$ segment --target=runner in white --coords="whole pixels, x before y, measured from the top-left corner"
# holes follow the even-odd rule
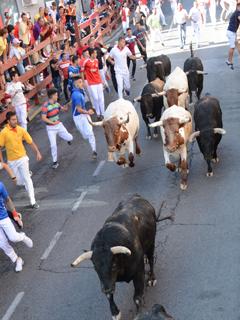
[[[11,95],[12,105],[15,109],[19,125],[25,129],[27,130],[27,106],[26,99],[23,92],[24,87],[25,87],[23,83],[19,81],[19,77],[16,71],[11,73],[12,78],[12,82],[7,85],[6,92],[7,94]]]
[[[125,90],[126,95],[129,96],[130,94],[130,79],[129,70],[127,64],[127,57],[134,60],[136,59],[136,56],[134,56],[126,45],[126,42],[123,36],[118,39],[118,45],[112,48],[112,50],[110,51],[108,59],[110,63],[114,64],[114,69],[116,74],[116,78],[118,86],[118,96],[119,98],[123,98],[123,90]]]
[[[190,20],[191,20],[192,32],[192,38],[194,35],[196,42],[196,47],[197,49],[199,45],[200,35],[200,31],[201,25],[203,22],[203,18],[201,13],[199,9],[197,1],[195,1],[193,2],[193,6],[190,10],[188,15]]]

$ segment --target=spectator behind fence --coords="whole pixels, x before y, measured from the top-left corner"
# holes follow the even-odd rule
[[[30,43],[30,32],[28,24],[28,18],[26,14],[27,13],[22,13],[21,17],[22,19],[22,20],[19,25],[19,38],[22,42],[24,48],[28,47]]]
[[[44,23],[44,19],[41,17],[39,17],[37,21],[38,22],[35,22],[33,29],[33,36],[35,40],[35,41],[39,41],[40,40],[41,30],[42,26],[43,28]]]
[[[7,28],[4,28],[0,30],[0,62],[5,62],[7,58],[7,47],[8,49],[7,41],[8,33]]]
[[[14,57],[16,58],[18,62],[17,65],[17,69],[20,75],[23,75],[25,73],[25,69],[23,63],[23,58],[25,55],[25,50],[20,50],[20,45],[21,41],[15,38],[14,37],[11,48],[10,49],[9,58],[13,58]]]

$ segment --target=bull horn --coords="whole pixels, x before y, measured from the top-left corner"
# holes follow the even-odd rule
[[[226,131],[222,128],[214,128],[213,130],[216,135],[217,133],[222,135],[226,134]]]
[[[162,120],[149,124],[149,127],[153,128],[158,126],[162,126],[163,125],[163,121]]]
[[[121,123],[121,124],[125,124],[129,122],[129,111],[127,114],[127,119],[126,120],[122,120]]]
[[[179,118],[179,123],[182,124],[183,124],[187,123],[191,121],[191,118],[188,116],[186,116],[184,117],[180,119]]]
[[[103,126],[103,121],[93,122],[89,116],[87,118],[89,123],[93,126]]]
[[[84,253],[79,256],[75,261],[71,263],[71,266],[74,267],[81,263],[82,261],[91,259],[93,253],[92,251],[88,251]]]
[[[154,61],[154,65],[158,65],[164,63],[161,61]]]
[[[190,136],[188,140],[190,141],[188,142],[193,142],[196,138],[196,137],[200,136],[200,131],[196,131],[194,132],[190,135]]]
[[[189,75],[190,71],[186,71],[185,74],[188,75]]]
[[[143,96],[139,96],[137,97],[136,97],[132,100],[135,102],[140,102],[142,97]]]
[[[156,97],[163,96],[166,94],[166,91],[161,91],[163,92],[155,93],[151,94],[152,97]]]
[[[131,252],[127,247],[123,246],[113,246],[115,247],[111,247],[110,251],[111,249],[111,251],[114,255],[117,254],[122,254],[131,255]]]
[[[196,73],[199,74],[203,75],[207,75],[208,73],[201,70],[196,70]]]

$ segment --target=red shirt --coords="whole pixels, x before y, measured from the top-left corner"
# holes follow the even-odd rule
[[[81,58],[82,55],[84,50],[85,50],[89,47],[86,45],[82,46],[84,47],[78,47],[77,51],[77,55]]]
[[[101,84],[102,82],[102,81],[99,70],[98,60],[96,59],[92,60],[88,59],[86,59],[83,65],[83,70],[86,77],[86,79],[89,85],[94,85]]]
[[[61,61],[59,64],[59,68],[62,72],[64,77],[64,79],[68,79],[68,68],[70,65],[70,61],[68,60],[64,61]]]

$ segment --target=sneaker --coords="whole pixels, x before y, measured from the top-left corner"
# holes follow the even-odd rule
[[[30,238],[25,235],[23,241],[23,242],[28,248],[32,248],[33,246],[33,242]]]
[[[21,272],[23,267],[24,263],[23,259],[20,257],[18,257],[16,261],[15,272]]]
[[[53,162],[52,167],[53,169],[57,169],[59,165],[60,164],[56,161],[57,162]]]
[[[132,81],[136,81],[135,77],[133,76],[131,77]]]
[[[67,141],[68,145],[72,145],[72,141],[68,141],[68,143]]]
[[[31,208],[34,209],[39,209],[40,206],[39,205],[36,201],[35,204],[31,205]]]
[[[234,70],[233,63],[231,63],[227,60],[226,59],[226,64],[233,70]]]
[[[95,151],[93,151],[92,155],[92,159],[95,160],[97,159],[97,152]]]

